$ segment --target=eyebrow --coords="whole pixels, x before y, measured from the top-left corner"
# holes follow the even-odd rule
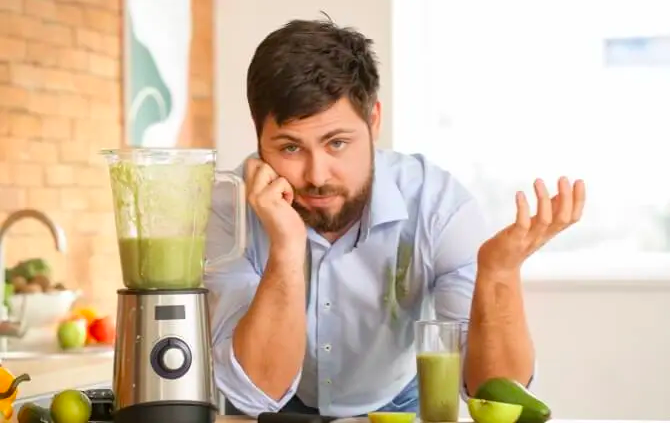
[[[338,128],[333,130],[332,130],[325,134],[320,137],[320,141],[324,142],[333,137],[337,135],[344,134],[350,134],[355,132],[355,130],[351,129]],[[302,140],[294,136],[285,133],[281,133],[277,135],[272,137],[271,140],[289,140],[296,143],[302,143]]]

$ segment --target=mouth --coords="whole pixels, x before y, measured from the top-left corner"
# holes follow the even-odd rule
[[[301,196],[300,198],[303,204],[310,207],[321,208],[330,206],[336,199],[338,197],[334,195],[327,196]]]

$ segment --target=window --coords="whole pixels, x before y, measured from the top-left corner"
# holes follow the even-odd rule
[[[528,261],[523,273],[533,279],[661,279],[670,277],[670,169],[665,151],[670,144],[670,34],[663,1],[523,2],[519,1],[489,2],[430,0],[393,1],[393,58],[394,148],[405,153],[421,152],[459,178],[479,198],[497,229],[512,223],[515,214],[514,191],[524,190],[534,205],[533,179],[543,177],[553,193],[559,175],[586,179],[588,203],[581,223],[557,237]]]

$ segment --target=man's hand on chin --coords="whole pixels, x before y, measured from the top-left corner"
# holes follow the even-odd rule
[[[522,191],[516,194],[517,213],[515,222],[494,235],[481,246],[478,255],[478,271],[474,291],[468,340],[465,375],[466,384],[471,394],[486,380],[495,377],[506,377],[527,385],[532,378],[534,370],[534,350],[526,321],[522,295],[521,270],[524,261],[555,236],[580,220],[585,202],[585,187],[583,181],[577,180],[572,188],[567,178],[563,177],[558,181],[558,194],[551,199],[544,183],[538,179],[534,185],[537,201],[537,214],[531,218],[528,201]]]

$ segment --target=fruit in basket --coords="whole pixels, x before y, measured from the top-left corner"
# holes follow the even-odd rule
[[[17,415],[17,423],[51,423],[52,421],[50,410],[31,402],[29,402],[22,405]]]
[[[70,317],[73,319],[81,319],[85,320],[88,327],[97,319],[101,317],[100,313],[94,307],[90,306],[85,306],[76,308],[71,312]]]
[[[92,406],[91,401],[87,395],[79,390],[69,389],[60,392],[53,398],[50,407],[50,412],[54,422],[61,423],[83,423],[88,422],[91,416]]]
[[[42,291],[46,292],[47,291],[52,287],[50,278],[48,276],[41,274],[36,274],[31,281],[30,285],[38,285],[41,290]]]
[[[76,307],[68,316],[69,320],[83,320],[86,322],[87,330],[87,337],[86,344],[94,344],[98,342],[95,337],[91,333],[91,325],[97,320],[101,318],[101,314],[99,312],[95,307],[91,306]]]
[[[103,344],[112,344],[115,339],[115,326],[111,318],[109,316],[100,318],[94,320],[89,327],[88,332],[90,337],[92,337],[95,342]]]
[[[51,268],[45,259],[37,258],[33,258],[18,263],[15,267],[10,270],[11,278],[18,276],[22,276],[28,281],[33,280],[36,276],[41,275],[47,277],[51,277]]]
[[[81,319],[66,319],[58,325],[57,335],[58,343],[62,349],[71,349],[84,347],[86,344],[88,334],[86,322]]]
[[[62,283],[54,283],[52,277],[52,271],[51,267],[45,259],[39,258],[34,258],[18,262],[13,268],[5,269],[5,284],[13,286],[13,293],[19,294],[30,293],[49,292],[66,289]]]
[[[16,292],[20,293],[25,291],[28,285],[28,281],[22,276],[15,276],[11,278],[10,283],[13,287],[15,291]]]
[[[496,378],[492,378],[484,382],[477,390],[473,398],[477,399],[519,405],[523,406],[521,414],[517,421],[523,423],[527,422],[536,423],[543,423],[547,421],[551,418],[551,411],[547,405],[532,394],[521,384],[513,380],[505,378],[500,377]]]

